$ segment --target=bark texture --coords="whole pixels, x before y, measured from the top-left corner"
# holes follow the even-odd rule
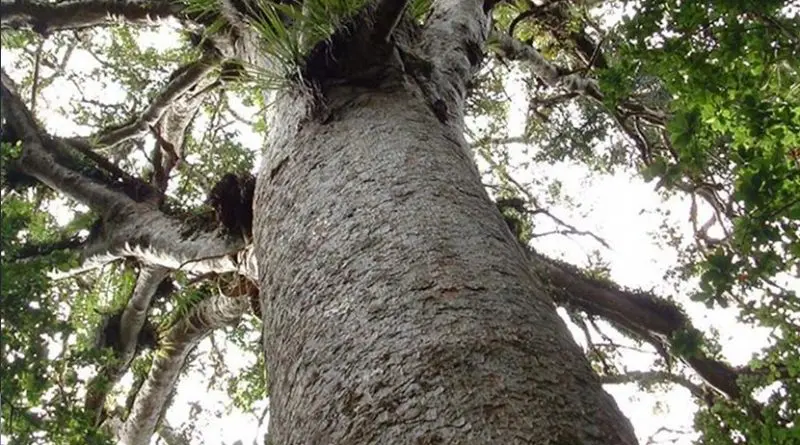
[[[154,357],[148,377],[139,391],[127,419],[117,432],[118,445],[141,445],[149,443],[172,390],[175,386],[188,355],[211,330],[235,324],[249,305],[246,298],[232,298],[222,295],[217,295],[205,299],[194,307],[168,330],[163,339],[164,345]]]
[[[636,444],[632,428],[600,385],[537,278],[525,266],[524,255],[482,187],[458,123],[442,124],[416,88],[404,83],[370,91],[340,88],[329,95],[332,113],[326,124],[302,119],[303,99],[282,103],[282,132],[274,132],[268,144],[256,194],[255,237],[264,313],[264,344],[270,379],[271,439],[277,444],[375,444],[398,443],[431,444]]]

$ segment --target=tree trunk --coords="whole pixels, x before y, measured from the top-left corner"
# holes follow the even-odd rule
[[[264,346],[269,372],[271,441],[279,445],[312,444],[636,444],[630,424],[601,386],[540,283],[525,266],[524,255],[485,192],[456,118],[442,123],[411,83],[369,90],[339,88],[327,94],[330,115],[326,120],[302,118],[307,105],[302,98],[286,99],[276,107],[281,113],[268,142],[255,199],[255,235],[264,319]]]

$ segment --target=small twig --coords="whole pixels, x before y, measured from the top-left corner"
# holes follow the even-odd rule
[[[535,197],[520,183],[506,172],[500,169],[498,164],[487,155],[483,155],[484,158],[490,165],[494,169],[507,181],[516,187],[520,193],[524,195],[529,203],[536,207],[534,210],[529,210],[525,213],[529,215],[541,214],[545,214],[558,224],[566,228],[566,231],[555,231],[548,234],[573,234],[590,236],[606,248],[612,250],[609,244],[602,238],[590,231],[582,231],[560,219],[539,205]],[[517,142],[516,138],[509,138],[507,143]],[[520,138],[519,142],[525,142],[524,138]],[[536,236],[544,236],[544,234],[540,234]]]
[[[608,249],[613,250],[610,246],[604,239],[590,231],[586,231],[580,230],[557,217],[545,209],[539,208],[534,211],[534,212],[543,214],[547,216],[557,223],[567,228],[567,232],[559,233],[562,234],[573,234],[580,235],[589,236]]]
[[[254,126],[255,122],[239,114],[238,112],[234,111],[232,107],[228,104],[227,110],[236,120],[249,126]],[[262,108],[255,112],[256,115],[264,113],[265,109],[266,108]]]
[[[643,354],[652,354],[654,355],[658,353],[655,351],[649,351],[645,349],[638,347],[631,346],[618,344],[613,342],[601,342],[599,343],[595,343],[595,346],[599,348],[607,348],[615,350],[618,349],[623,349]]]
[[[175,167],[179,160],[178,154],[176,152],[175,145],[167,140],[163,135],[160,125],[155,126],[149,126],[151,132],[155,138],[156,142],[153,148],[151,161],[153,168],[152,186],[158,191],[161,198],[163,198],[168,186],[170,172]]]
[[[539,99],[535,98],[531,101],[531,105],[541,105],[545,107],[551,107],[556,104],[567,101],[580,95],[576,92],[566,92],[568,93],[558,94],[552,96]]]
[[[701,386],[690,381],[688,378],[663,371],[630,371],[624,374],[599,376],[602,384],[617,384],[634,383],[638,382],[643,383],[664,383],[668,382],[682,386],[688,390],[695,397],[702,399],[706,392]]]
[[[38,45],[35,53],[34,68],[32,80],[30,106],[30,110],[31,114],[35,115],[36,103],[38,92],[41,62],[44,43],[46,42],[46,38],[42,38]]]
[[[663,441],[655,439],[657,436],[663,433],[669,433],[679,435],[683,435],[691,433],[691,431],[674,429],[662,426],[647,439],[646,445],[654,445]],[[677,437],[673,439],[666,439],[670,441],[670,442],[675,443],[679,440]]]
[[[609,374],[614,371],[615,367],[607,361],[606,353],[605,354],[597,348],[592,338],[589,326],[584,319],[575,317],[572,321],[579,321],[578,325],[583,333],[587,343],[587,347],[595,356],[599,361],[602,366],[605,373]],[[597,331],[595,323],[588,316],[586,318]]]

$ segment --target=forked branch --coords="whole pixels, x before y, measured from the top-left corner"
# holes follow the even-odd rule
[[[219,294],[207,298],[192,308],[173,325],[164,336],[163,345],[155,355],[148,377],[137,395],[130,413],[118,433],[118,441],[128,445],[146,445],[155,431],[162,409],[178,379],[187,357],[193,348],[212,330],[236,323],[249,306],[247,298],[236,298]]]

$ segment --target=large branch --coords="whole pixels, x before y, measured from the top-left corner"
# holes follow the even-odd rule
[[[125,219],[106,227],[105,236],[96,240],[82,252],[85,264],[84,269],[92,268],[108,262],[128,257],[136,258],[141,264],[160,267],[172,270],[182,270],[198,274],[213,273],[238,272],[249,277],[258,277],[256,267],[252,260],[251,249],[245,249],[245,242],[239,237],[231,236],[215,224],[208,227],[193,227],[191,222],[177,220],[156,209],[140,205],[137,211],[128,215]]]
[[[605,282],[586,276],[575,267],[548,258],[529,250],[536,263],[537,271],[550,286],[557,303],[568,304],[578,308],[589,314],[600,317],[616,327],[648,342],[659,341],[668,343],[677,332],[693,329],[690,320],[675,304],[651,295],[617,288]],[[710,358],[702,351],[695,351],[692,355],[685,355],[678,357],[686,363],[708,384],[727,397],[737,399],[743,396],[737,382],[739,372],[723,362]]]
[[[109,203],[132,204],[130,199],[118,200],[116,192],[111,199],[98,200],[100,189],[96,181],[85,181],[83,176],[59,163],[59,158],[74,158],[73,152],[77,152],[108,174],[103,186],[113,185],[119,179],[132,186],[125,193],[135,201],[150,200],[157,204],[162,201],[170,170],[177,164],[186,129],[192,118],[196,113],[205,95],[220,82],[216,82],[203,86],[201,82],[220,59],[220,52],[206,47],[201,58],[177,69],[172,75],[167,85],[159,92],[140,116],[127,124],[103,131],[88,138],[73,138],[65,140],[50,137],[36,124],[32,115],[18,98],[11,101],[10,108],[16,109],[15,127],[23,127],[22,134],[31,134],[45,150],[35,150],[36,146],[29,146],[20,164],[20,170],[98,210],[103,209],[105,214],[119,213],[121,209],[109,207]],[[155,133],[157,141],[153,180],[151,186],[134,178],[93,150],[98,147],[111,146],[130,139],[144,136],[148,130]],[[9,96],[16,95],[13,83],[9,77],[4,75],[3,82]],[[52,154],[61,153],[57,157],[47,156],[46,152]],[[79,189],[74,186],[78,183],[84,184]],[[137,192],[140,187],[144,193]],[[87,193],[87,187],[93,191]]]
[[[81,202],[102,214],[116,213],[121,214],[135,203],[123,193],[112,190],[105,185],[94,181],[79,173],[62,165],[54,158],[54,154],[59,148],[54,140],[47,135],[40,127],[17,93],[14,83],[3,70],[0,74],[2,81],[2,103],[3,113],[10,126],[14,128],[23,145],[22,154],[16,163],[23,172],[34,177],[48,186]]]
[[[120,343],[113,361],[101,369],[96,377],[91,380],[88,386],[86,400],[86,410],[93,414],[95,421],[99,423],[106,397],[113,387],[123,376],[130,366],[137,350],[139,335],[145,323],[148,308],[153,297],[156,293],[160,283],[167,277],[168,273],[166,269],[159,268],[143,267],[139,274],[132,294],[122,314],[119,330]]]
[[[113,190],[106,184],[96,182],[58,163],[44,144],[52,141],[40,128],[17,94],[12,80],[3,71],[2,76],[2,104],[4,115],[18,132],[23,144],[23,151],[18,163],[23,171],[54,189],[87,205],[105,217],[103,224],[103,235],[91,241],[83,253],[84,258],[106,263],[129,255],[138,259],[145,265],[158,266],[168,269],[181,269],[194,271],[198,273],[238,271],[250,277],[256,277],[253,263],[243,271],[238,262],[228,256],[239,252],[244,246],[242,240],[225,234],[213,224],[209,227],[188,227],[186,221],[180,222],[168,216],[149,203],[138,203],[123,193]]]
[[[154,19],[161,19],[171,17],[180,17],[184,8],[180,2],[169,0],[135,1],[100,0],[85,0],[70,2],[53,2],[17,0],[10,2],[1,2],[0,7],[0,22],[3,28],[19,28],[28,27],[41,34],[46,35],[54,31],[84,28],[114,23],[121,18],[131,23],[138,24],[148,24]]]
[[[200,110],[200,106],[207,92],[220,82],[217,81],[195,93],[174,102],[155,125],[150,127],[156,140],[152,153],[151,161],[153,165],[154,173],[151,183],[163,198],[166,193],[171,172],[183,158],[184,146],[188,129]]]
[[[463,118],[464,103],[467,93],[467,84],[479,67],[483,57],[482,50],[488,31],[488,17],[483,0],[433,0],[430,18],[425,25],[422,38],[424,54],[434,67],[429,84],[422,87],[431,89],[427,94],[435,96],[428,99],[434,102],[441,101],[440,109],[437,113],[443,121],[451,114],[459,123]]]
[[[137,396],[128,418],[122,426],[118,434],[119,443],[127,445],[146,445],[155,431],[159,418],[191,350],[212,330],[236,323],[248,307],[248,298],[233,298],[222,295],[207,298],[194,307],[171,328],[164,337],[163,346],[155,355],[149,374]]]
[[[559,88],[569,92],[574,92],[591,99],[602,104],[604,97],[595,79],[578,73],[566,73],[564,69],[559,67],[547,59],[531,45],[523,43],[507,34],[499,32],[493,32],[492,37],[498,44],[498,49],[501,55],[510,60],[517,60],[525,63],[530,67],[531,71],[547,85],[553,88]],[[628,114],[635,114],[655,126],[663,127],[668,119],[667,115],[662,111],[649,108],[639,103],[629,100],[625,100],[618,105],[621,110],[609,110],[618,114],[622,111]]]
[[[133,138],[142,136],[163,117],[166,112],[175,102],[180,97],[186,95],[203,79],[220,60],[220,55],[215,51],[204,51],[202,57],[177,69],[168,83],[155,97],[144,111],[136,118],[130,122],[113,129],[104,131],[99,134],[85,138],[96,147],[111,146]],[[197,106],[196,96],[184,97],[184,101]],[[199,94],[207,92],[204,88]]]
[[[492,37],[498,44],[498,48],[502,56],[510,60],[516,60],[525,62],[534,74],[549,86],[554,88],[558,87],[571,92],[576,92],[602,101],[602,96],[595,80],[576,73],[564,75],[559,67],[549,61],[531,45],[526,44],[502,32],[493,32]]]

